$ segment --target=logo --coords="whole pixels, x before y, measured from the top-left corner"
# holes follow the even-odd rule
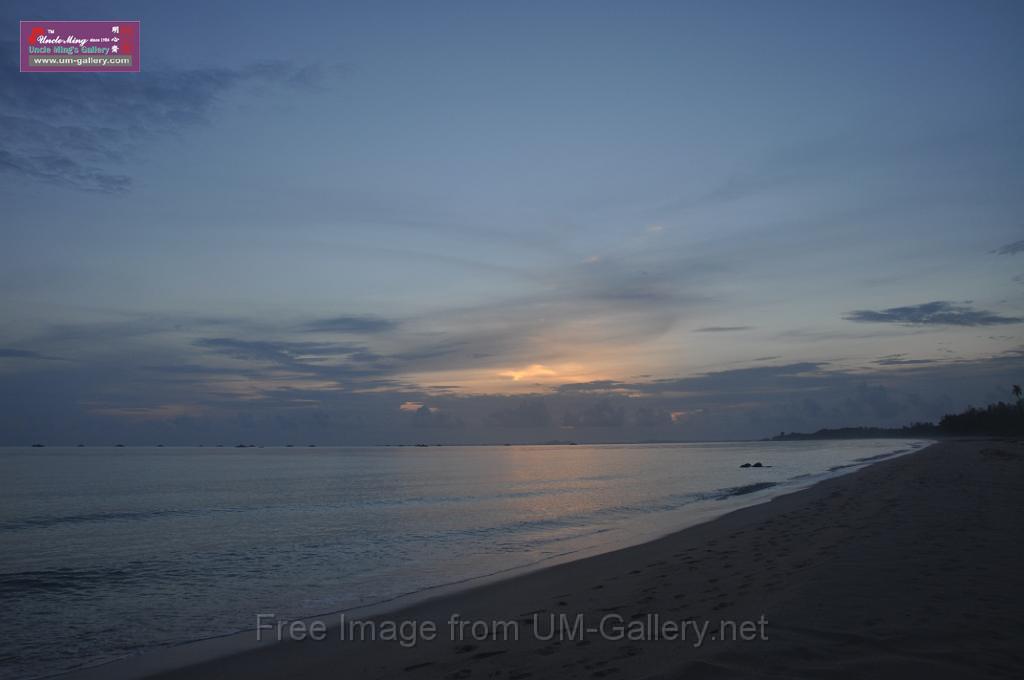
[[[140,21],[21,21],[21,38],[20,71],[25,72],[139,72],[141,59],[140,48]]]

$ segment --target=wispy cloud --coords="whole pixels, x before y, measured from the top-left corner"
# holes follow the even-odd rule
[[[842,317],[848,321],[871,323],[891,323],[905,325],[942,325],[965,326],[985,326],[1021,323],[1024,319],[1006,316],[985,310],[974,309],[968,305],[959,305],[945,301],[936,301],[915,305],[889,308],[881,310],[855,310]]]
[[[144,80],[83,73],[25,77],[12,68],[0,69],[0,173],[98,192],[123,192],[132,186],[132,177],[124,171],[125,161],[143,141],[174,134],[209,121],[217,104],[226,94],[248,83],[303,88],[313,87],[321,77],[320,69],[286,62],[269,62],[237,68],[210,68],[173,71],[148,71]],[[0,41],[0,53],[7,64],[17,62],[17,50],[14,41]]]
[[[195,341],[194,345],[237,360],[246,361],[266,362],[284,368],[319,374],[324,378],[381,375],[389,371],[384,357],[363,346],[328,343],[259,340],[248,340],[225,337],[213,338],[202,338]],[[344,364],[336,363],[340,360],[346,360]]]
[[[802,388],[812,386],[826,374],[826,365],[818,362],[799,362],[789,364],[752,367],[708,372],[688,377],[662,378],[640,382],[632,382],[605,380],[562,385],[558,392],[565,394],[600,394],[619,393],[648,396],[705,392],[710,393],[740,393],[750,391],[762,392],[769,383],[777,391],[784,391],[798,386]]]
[[[751,330],[755,327],[752,326],[709,326],[696,329],[693,331],[700,333],[710,333],[733,332]]]
[[[337,317],[315,320],[306,324],[304,330],[314,332],[333,332],[357,334],[370,334],[387,332],[395,329],[398,324],[392,320],[371,316],[339,316]]]
[[[0,359],[18,359],[41,360],[62,360],[58,357],[48,356],[35,351],[10,348],[0,348]]]
[[[980,149],[997,153],[1004,144],[1008,132],[1019,131],[1019,121],[1009,118],[984,125],[967,125],[924,131],[917,129],[912,131],[891,125],[884,130],[852,127],[839,133],[786,145],[775,149],[760,157],[750,158],[741,171],[720,179],[714,186],[697,193],[665,203],[654,211],[658,216],[710,205],[732,203],[759,195],[787,190],[805,185],[826,183],[849,178],[868,172],[877,173],[882,158],[886,167],[922,167],[926,169],[942,166],[935,161],[957,154],[975,152]]]
[[[1020,240],[1012,243],[1007,244],[992,251],[993,254],[1008,255],[1012,255],[1020,252],[1024,252],[1024,240]]]
[[[931,364],[936,362],[932,359],[908,359],[906,354],[895,354],[883,357],[873,362],[878,365],[885,366],[920,365]]]

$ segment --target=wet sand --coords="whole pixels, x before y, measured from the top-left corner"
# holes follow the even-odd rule
[[[160,678],[387,678],[428,679],[820,677],[824,678],[1023,677],[1024,666],[1024,446],[1015,442],[980,440],[941,443],[852,473],[641,545],[561,565],[421,603],[374,620],[376,634],[382,635],[387,621],[415,623],[420,639],[411,647],[395,641],[339,641],[338,617],[326,617],[326,639],[276,643],[154,675]],[[96,677],[147,676],[145,662],[95,669]],[[435,624],[435,640],[422,640],[425,621]],[[177,663],[189,663],[186,649]],[[450,624],[456,613],[465,624]]]

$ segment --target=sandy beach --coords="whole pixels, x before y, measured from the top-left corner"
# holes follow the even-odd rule
[[[1024,446],[1017,442],[978,440],[935,444],[914,454],[896,458],[641,545],[553,567],[424,602],[380,617],[359,629],[335,616],[323,618],[324,631],[309,623],[282,632],[273,618],[262,619],[264,641],[281,633],[294,639],[155,674],[139,661],[92,670],[80,677],[239,678],[486,678],[951,677],[1020,677],[1024,664],[1024,582],[1019,578],[1024,534]],[[189,662],[185,648],[177,664]]]

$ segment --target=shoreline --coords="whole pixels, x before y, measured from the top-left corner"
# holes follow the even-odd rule
[[[288,641],[155,675],[159,678],[328,678],[343,673],[365,678],[586,677],[910,677],[1018,676],[1024,664],[1020,651],[1024,627],[1024,585],[1019,578],[1018,538],[1024,535],[1024,447],[1014,442],[981,440],[941,443],[890,459],[636,546],[570,562],[415,604],[387,617],[391,620],[435,622],[442,635],[409,647],[383,641]],[[576,613],[592,621],[611,615],[642,623],[655,613],[671,620],[754,622],[766,618],[766,639],[705,641],[705,645],[661,639],[542,639],[531,627],[539,616]],[[452,640],[445,626],[455,612],[466,621],[516,621],[522,634],[517,640]]]
[[[834,488],[872,491],[865,487],[865,478],[884,479],[888,468],[919,469],[927,458],[951,450],[1017,446],[997,439],[937,443],[868,464],[856,470],[816,482],[811,485],[738,510],[725,511],[716,518],[641,543],[482,582],[475,580],[449,593],[444,586],[412,602],[402,598],[388,606],[371,605],[379,611],[347,610],[370,619],[432,621],[443,624],[452,612],[508,618],[529,627],[522,615],[534,612],[553,612],[559,607],[526,608],[525,592],[544,591],[547,600],[564,594],[580,581],[594,581],[600,573],[616,572],[605,579],[612,593],[623,586],[614,582],[650,570],[652,556],[666,557],[665,551],[678,544],[688,544],[690,550],[726,541],[736,526],[768,521],[802,506],[817,504]],[[388,677],[393,673],[424,669],[416,677],[435,677],[440,660],[418,661],[428,650],[431,656],[453,656],[448,662],[456,665],[461,659],[452,641],[432,640],[407,648],[395,642],[337,642],[332,633],[323,641],[254,641],[254,630],[193,643],[57,676],[66,678],[193,677],[273,677],[282,675],[315,678],[330,674],[317,668],[333,666],[332,657],[361,664],[361,671],[369,677]],[[486,662],[492,670],[508,667],[518,655],[529,654],[529,640],[523,640],[493,655],[504,660]],[[611,608],[596,606],[628,598],[610,598],[599,583],[583,608],[591,613]],[[729,613],[751,599],[749,590],[744,594],[741,589],[707,613]],[[300,621],[322,620],[333,633],[339,630],[335,613]],[[660,574],[659,583],[672,582],[673,573]],[[587,642],[588,649],[597,649],[603,641]],[[704,656],[704,650],[690,650],[690,656]],[[780,587],[777,582],[767,588],[769,594]],[[724,579],[711,576],[702,585]],[[484,652],[469,657],[481,665],[485,660],[474,658]],[[551,589],[552,583],[563,583],[564,587]],[[567,604],[569,597],[555,602]],[[690,565],[688,571],[702,571]]]
[[[477,574],[386,597],[380,600],[339,609],[300,615],[296,620],[336,619],[340,615],[370,617],[396,612],[427,601],[450,596],[486,585],[497,583],[572,562],[641,545],[716,519],[737,510],[769,502],[776,496],[794,493],[836,476],[845,475],[888,458],[908,455],[930,444],[928,439],[891,439],[887,451],[816,472],[766,484],[764,489],[757,484],[724,487],[715,490],[715,494],[678,509],[661,513],[652,521],[648,520],[627,528],[619,527],[614,538],[582,546],[489,573]],[[178,669],[185,665],[206,662],[260,648],[253,640],[251,627],[157,646],[136,654],[109,659],[34,678],[72,678],[115,677],[134,678]]]

